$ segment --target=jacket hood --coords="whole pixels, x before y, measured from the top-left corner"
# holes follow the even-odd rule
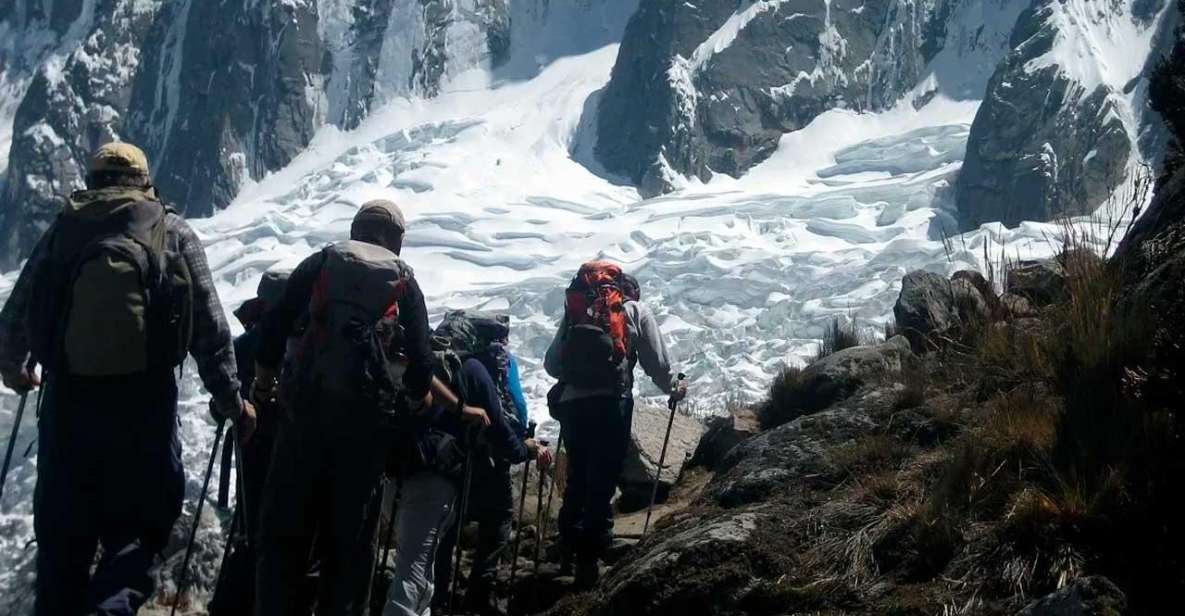
[[[65,214],[85,217],[102,217],[129,204],[148,201],[159,202],[155,187],[131,187],[117,186],[91,190],[82,190],[74,192],[66,201],[64,208]]]

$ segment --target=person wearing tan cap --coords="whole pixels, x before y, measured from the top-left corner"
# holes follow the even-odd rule
[[[433,360],[425,299],[410,267],[399,257],[407,224],[401,210],[388,200],[364,203],[353,220],[349,237],[307,258],[292,272],[280,301],[264,315],[252,396],[262,408],[278,398],[287,412],[280,424],[263,498],[257,562],[256,616],[285,616],[305,610],[298,589],[315,544],[321,567],[317,606],[319,615],[361,615],[368,611],[384,476],[391,465],[418,467],[402,474],[401,517],[415,511],[417,537],[401,536],[402,546],[425,546],[423,550],[404,549],[402,559],[415,552],[431,571],[435,535],[451,514],[456,492],[451,480],[435,470],[456,447],[425,432],[423,421],[435,402],[473,423],[490,423],[483,409],[470,407],[433,377]],[[425,607],[431,599],[431,578],[415,586]],[[289,350],[288,341],[300,319],[307,322],[301,340]]]
[[[127,143],[109,143],[99,148],[90,161],[86,190],[76,191],[34,249],[0,315],[0,372],[7,387],[24,392],[41,384],[44,399],[40,418],[34,515],[37,544],[36,614],[60,616],[86,613],[133,614],[153,594],[154,578],[149,572],[181,512],[185,486],[178,435],[176,369],[192,354],[218,416],[233,420],[240,437],[246,439],[254,428],[254,410],[241,399],[231,338],[200,240],[184,220],[162,203],[151,183],[147,158],[139,148]],[[92,576],[91,567],[100,545],[103,553]]]

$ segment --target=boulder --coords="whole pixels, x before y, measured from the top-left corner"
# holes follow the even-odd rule
[[[617,507],[624,512],[631,512],[644,508],[648,505],[662,449],[670,412],[664,407],[639,405],[634,411],[632,436],[619,484],[621,493]],[[664,501],[668,492],[680,476],[685,465],[698,445],[705,430],[704,424],[692,417],[676,413],[668,444],[664,466],[660,478],[658,498],[660,502]]]
[[[980,274],[969,272],[957,272],[950,281],[938,274],[920,270],[909,273],[903,278],[901,291],[894,307],[894,315],[898,330],[907,338],[912,350],[920,353],[935,349],[941,336],[956,335],[959,331],[980,326],[1002,312],[997,298]]]
[[[1001,303],[1007,312],[1008,317],[1013,319],[1037,317],[1038,313],[1037,308],[1024,296],[1013,293],[1004,293],[1000,299]]]
[[[1042,307],[1049,305],[1064,297],[1066,290],[1066,272],[1056,260],[1041,260],[1039,261],[1022,261],[1008,270],[1006,277],[1005,292],[1027,299],[1033,306]]]
[[[773,512],[751,511],[732,511],[690,521],[657,533],[637,546],[629,558],[618,563],[602,582],[597,592],[586,596],[577,613],[599,616],[642,614],[727,614],[744,613],[739,607],[750,592],[754,580],[775,576],[785,552],[786,533],[780,531],[781,521]]]
[[[1127,611],[1127,600],[1125,594],[1113,583],[1103,576],[1091,576],[1076,579],[1061,589],[1031,603],[1019,612],[1017,616],[1120,616]]]
[[[827,451],[836,445],[854,439],[875,429],[875,423],[866,413],[845,407],[831,409],[802,417],[749,439],[734,447],[720,464],[720,470],[705,489],[704,497],[724,507],[736,507],[765,500],[784,486],[834,482],[841,471],[827,456]]]
[[[705,423],[706,429],[691,458],[690,465],[694,467],[702,467],[715,470],[733,448],[759,432],[759,425],[756,415],[752,410],[746,409],[732,412],[725,416],[710,417]]]
[[[861,385],[890,373],[899,372],[915,359],[909,341],[903,336],[896,336],[884,342],[876,345],[859,346],[841,350],[818,360],[806,368],[801,376],[798,392],[812,409],[821,409],[845,399],[858,389]]]
[[[904,277],[900,294],[894,306],[894,315],[897,327],[908,340],[915,351],[921,352],[932,349],[934,345],[931,339],[934,334],[948,331],[957,323],[957,316],[954,310],[954,298],[949,281],[939,274],[923,271],[914,271]]]

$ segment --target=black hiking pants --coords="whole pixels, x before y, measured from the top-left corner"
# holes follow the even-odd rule
[[[160,374],[119,377],[82,377],[51,375],[39,423],[38,476],[34,499],[35,531],[37,543],[36,615],[41,616],[73,616],[82,614],[133,615],[155,590],[151,569],[181,511],[185,485],[177,427],[177,387],[171,371]],[[90,569],[100,546],[101,554],[93,576]]]
[[[324,396],[294,413],[292,420],[281,422],[264,491],[257,547],[256,592],[256,616],[287,616],[308,611],[302,590],[311,557],[320,561],[320,576],[316,595],[319,616],[361,616],[367,611],[369,599],[390,435],[376,415],[356,401]]]
[[[512,533],[514,510],[513,488],[509,463],[497,462],[491,465],[475,462],[467,512],[467,522],[478,522],[478,542],[466,591],[469,601],[483,601],[493,589],[496,580],[498,560],[502,549],[509,544]],[[435,569],[435,603],[439,606],[447,606],[452,575],[453,556],[459,530],[458,520],[454,520],[443,539],[438,550]]]
[[[259,542],[259,530],[263,501],[263,491],[276,441],[277,424],[282,410],[279,406],[258,408],[259,426],[249,442],[242,447],[243,493],[236,496],[236,515],[246,515],[246,536],[237,533],[229,545],[230,552],[218,577],[213,595],[207,607],[211,616],[238,616],[251,614],[255,604],[257,549]],[[292,590],[294,594],[304,591],[300,600],[302,610],[293,614],[309,614],[315,602],[317,577],[315,560],[307,565],[308,571],[303,585]]]
[[[631,432],[633,401],[631,397],[597,396],[565,402],[565,419],[562,423],[564,446],[568,454],[568,474],[558,521],[563,547],[579,559],[590,560],[599,558],[612,541],[613,515],[611,504],[623,466]]]

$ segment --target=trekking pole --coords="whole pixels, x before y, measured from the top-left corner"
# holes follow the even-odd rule
[[[15,415],[11,433],[7,446],[6,453],[4,458],[2,471],[0,471],[0,498],[2,496],[14,449],[19,432],[28,397],[28,391],[24,391],[21,395],[17,411]]]
[[[376,565],[372,577],[372,588],[377,581],[379,574],[388,561],[396,530],[397,518],[397,511],[401,490],[401,484],[397,480],[395,493],[392,498],[392,505],[390,511],[386,537],[382,544],[381,559],[376,558]]]
[[[532,593],[537,603],[538,596],[539,576],[541,561],[541,553],[545,538],[545,527],[546,521],[544,517],[543,495],[546,475],[543,468],[539,468],[539,475],[537,505],[537,535],[534,553],[534,563],[532,577]],[[548,441],[539,441],[542,445],[547,446]]]
[[[453,570],[450,586],[449,605],[448,609],[450,616],[455,613],[456,596],[461,566],[461,558],[462,552],[461,548],[463,530],[466,522],[467,510],[469,503],[469,492],[471,488],[473,465],[473,448],[476,441],[476,437],[469,439],[470,445],[466,453],[465,471],[463,485],[463,491],[460,501],[460,513],[455,527],[456,531],[456,537],[453,552]]]
[[[553,500],[555,493],[557,475],[555,469],[553,469],[552,479],[549,486],[548,491],[547,503],[544,512],[544,529],[550,526],[550,516],[552,509]],[[555,454],[557,461],[564,444],[564,434],[561,426],[561,431],[557,441],[556,451]],[[545,541],[547,533],[543,531],[542,535]]]
[[[529,482],[531,459],[529,455],[524,465],[516,529],[511,554],[512,559],[509,586],[509,602],[513,600],[514,586],[517,577],[519,549],[521,542],[525,511],[525,504]],[[537,427],[536,422],[531,421],[528,426],[527,439],[533,438]]]
[[[223,431],[225,420],[220,418],[217,425],[213,446],[195,512],[178,582],[178,591],[169,615],[176,616],[177,609],[188,583],[187,571],[191,559],[205,499],[209,486]]]
[[[232,446],[236,479],[236,501],[241,510],[243,535],[245,544],[249,549],[253,543],[250,530],[252,525],[251,511],[246,488],[246,477],[244,459],[244,446],[237,429],[232,428],[230,434],[233,438]]]
[[[654,506],[656,502],[662,471],[665,463],[665,459],[675,416],[678,405],[678,401],[673,397],[667,402],[670,411],[668,422],[653,485],[651,497],[649,503],[642,533],[643,538],[647,533]],[[686,378],[686,374],[680,373],[677,378],[677,381],[681,382]]]

